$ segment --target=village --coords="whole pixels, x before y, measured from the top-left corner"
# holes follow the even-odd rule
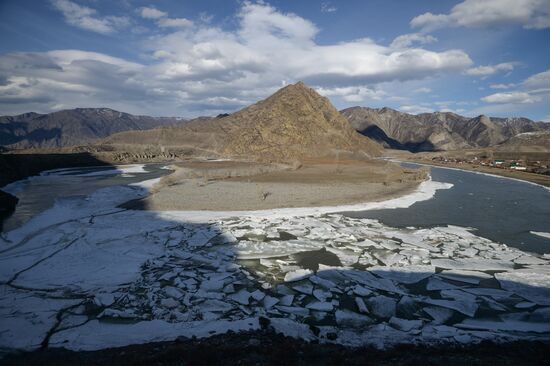
[[[523,171],[531,173],[546,175],[550,175],[550,162],[542,160],[504,159],[497,159],[486,157],[460,158],[439,156],[435,156],[431,160],[435,163],[443,165],[456,164],[458,165],[465,164],[473,165],[474,167],[479,166],[490,167],[513,171]]]

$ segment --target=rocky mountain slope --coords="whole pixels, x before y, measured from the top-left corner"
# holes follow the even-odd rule
[[[0,116],[0,146],[11,149],[24,148],[44,148],[72,146],[82,144],[86,144],[118,132],[130,130],[143,130],[180,123],[181,120],[174,118],[159,118],[144,116],[137,116],[105,108],[79,108],[70,110],[64,110],[47,114],[27,113],[15,116]]]
[[[386,147],[414,151],[455,150],[462,149],[491,147],[502,143],[520,133],[550,130],[550,124],[535,122],[525,118],[491,118],[483,115],[473,118],[469,118],[448,112],[425,113],[416,115],[404,113],[388,108],[375,109],[363,107],[353,107],[340,111],[357,131],[380,142]]]
[[[319,157],[338,154],[358,154],[364,156],[373,156],[381,153],[381,146],[356,132],[345,118],[335,109],[327,98],[321,96],[302,82],[295,84],[284,87],[268,98],[228,116],[222,115],[215,118],[191,121],[181,126],[170,128],[163,128],[147,131],[132,131],[113,135],[105,140],[105,145],[118,149],[129,150],[138,145],[142,148],[154,149],[156,145],[163,150],[186,149],[190,151],[245,158],[253,158],[270,161],[298,159],[304,157]]]
[[[550,130],[546,131],[542,131],[521,133],[514,136],[504,143],[497,146],[494,150],[501,152],[513,152],[520,153],[529,152],[550,153]]]

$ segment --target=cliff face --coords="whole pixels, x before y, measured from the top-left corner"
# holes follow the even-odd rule
[[[353,107],[340,111],[357,131],[367,136],[371,136],[382,143],[386,147],[416,151],[451,150],[490,147],[500,144],[519,133],[528,132],[550,130],[550,124],[539,123],[523,118],[491,118],[483,115],[473,118],[464,117],[453,113],[445,112],[426,113],[415,115],[400,112],[389,108],[375,109],[359,107]]]
[[[369,157],[381,154],[381,146],[361,135],[352,128],[349,123],[332,105],[328,99],[321,96],[301,82],[283,88],[268,98],[228,116],[191,121],[184,125],[167,129],[159,129],[148,131],[135,131],[117,134],[107,139],[106,144],[128,148],[137,144],[153,146],[160,146],[165,149],[180,149],[185,147],[195,151],[215,153],[219,155],[277,161],[314,157],[333,156],[342,152],[356,154]]]

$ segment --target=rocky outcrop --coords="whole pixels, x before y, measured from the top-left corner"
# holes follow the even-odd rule
[[[510,152],[523,153],[527,152],[540,153],[550,153],[550,131],[538,131],[536,132],[531,132],[521,133],[511,138],[504,143],[499,145],[495,149],[495,151],[504,152]]]
[[[519,133],[550,130],[550,124],[538,123],[525,118],[491,118],[483,115],[473,118],[469,118],[448,112],[425,113],[416,115],[404,113],[388,108],[375,109],[363,107],[353,107],[340,111],[357,131],[380,142],[387,148],[404,149],[412,151],[457,150],[462,149],[491,147],[502,143]]]
[[[15,210],[17,204],[19,200],[18,198],[10,194],[0,190],[0,233],[2,230],[2,224],[3,220],[11,215]]]

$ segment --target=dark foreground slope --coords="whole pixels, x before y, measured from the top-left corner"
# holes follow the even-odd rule
[[[394,366],[407,365],[415,366],[422,365],[461,365],[465,366],[486,365],[548,365],[547,354],[549,345],[539,342],[521,342],[498,344],[486,342],[468,346],[447,346],[431,347],[407,345],[388,350],[380,350],[372,348],[351,348],[330,344],[310,343],[266,332],[255,332],[221,335],[199,340],[187,339],[171,342],[153,343],[88,352],[75,352],[62,349],[45,349],[30,353],[12,354],[1,360],[4,366],[18,365],[61,366],[78,365],[82,366],[97,365],[149,365],[282,365],[390,365]]]

